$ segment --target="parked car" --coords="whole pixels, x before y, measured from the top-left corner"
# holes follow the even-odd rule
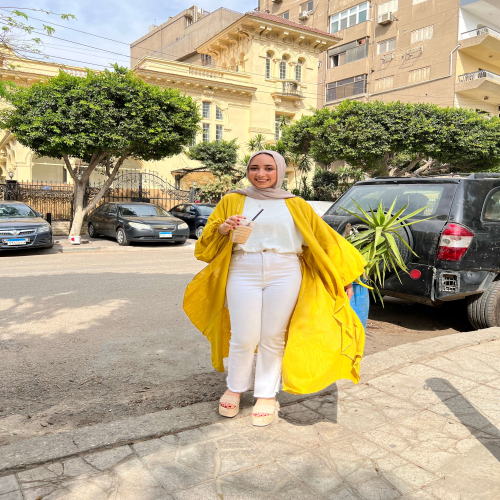
[[[0,250],[28,249],[52,248],[53,244],[52,231],[51,225],[44,219],[41,213],[38,213],[25,203],[14,201],[0,201]]]
[[[191,203],[187,204],[181,204],[171,209],[171,214],[188,224],[191,235],[200,238],[208,218],[213,211],[216,205],[214,204]]]
[[[133,242],[151,242],[166,241],[181,244],[185,243],[189,235],[189,229],[187,224],[173,216],[161,207],[155,204],[139,202],[125,202],[121,203],[107,203],[100,206],[91,213],[88,224],[88,232],[90,237],[97,237],[103,235],[115,237],[119,245],[125,246]]]
[[[410,273],[399,273],[401,282],[395,273],[388,274],[381,292],[386,295],[433,305],[466,298],[469,321],[477,329],[500,325],[500,174],[468,174],[464,176],[452,176],[417,178],[377,178],[357,183],[338,200],[326,213],[322,219],[342,235],[349,223],[352,231],[363,231],[363,223],[343,210],[345,208],[355,213],[360,213],[353,201],[357,202],[364,210],[376,209],[379,201],[387,209],[397,197],[396,210],[408,203],[407,214],[424,207],[428,207],[412,219],[419,222],[408,227],[402,227],[399,233],[418,256],[413,255],[402,243],[398,245]]]

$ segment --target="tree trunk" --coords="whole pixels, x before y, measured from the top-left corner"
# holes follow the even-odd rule
[[[73,221],[70,232],[70,236],[77,236],[81,234],[81,230],[85,215],[84,208],[84,198],[86,187],[86,182],[78,181],[74,183],[75,194],[74,199],[74,214]]]

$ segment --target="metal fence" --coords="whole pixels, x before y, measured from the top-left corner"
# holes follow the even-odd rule
[[[98,206],[104,203],[134,201],[149,202],[159,205],[168,210],[179,204],[194,201],[194,191],[189,191],[177,189],[155,172],[143,172],[133,173],[126,172],[118,174],[97,205]],[[74,186],[70,184],[7,181],[6,184],[0,184],[0,201],[13,200],[21,201],[29,205],[36,211],[45,214],[50,213],[52,220],[72,220],[74,201]],[[104,183],[91,185],[87,186],[85,194],[85,207],[99,193]]]

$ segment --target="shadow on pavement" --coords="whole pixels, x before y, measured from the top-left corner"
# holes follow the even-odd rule
[[[441,378],[430,378],[426,380],[427,386],[436,394],[462,424],[468,428],[473,427],[477,430],[495,426],[475,408],[448,380]],[[487,435],[483,433],[479,433],[474,436],[493,456],[496,460],[500,461],[500,445],[499,440]],[[443,383],[447,388],[443,391]],[[474,422],[473,426],[470,422]]]

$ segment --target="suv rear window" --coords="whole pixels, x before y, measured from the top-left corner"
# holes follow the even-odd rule
[[[347,215],[347,213],[343,208],[355,213],[361,213],[353,202],[354,199],[366,212],[371,209],[376,210],[378,206],[378,202],[381,202],[385,210],[388,210],[397,197],[394,211],[399,211],[405,204],[409,204],[403,215],[410,213],[427,206],[425,210],[417,215],[416,218],[434,216],[447,215],[449,211],[449,205],[445,203],[440,203],[442,197],[446,186],[443,184],[438,185],[424,184],[404,184],[390,185],[382,183],[363,185],[355,186],[330,208],[327,215]]]
[[[496,188],[490,195],[485,205],[483,213],[483,219],[490,221],[500,222],[500,190]]]

